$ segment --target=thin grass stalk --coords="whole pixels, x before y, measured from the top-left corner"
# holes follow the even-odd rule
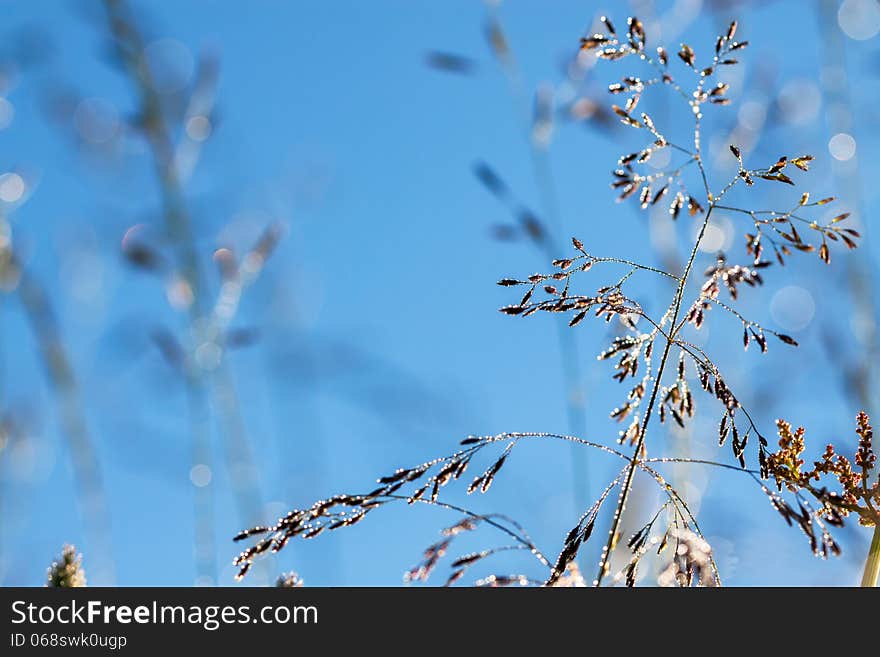
[[[607,571],[609,562],[628,497],[631,491],[635,472],[642,454],[648,427],[662,382],[662,378],[675,337],[675,331],[681,309],[685,288],[702,239],[714,208],[714,201],[708,208],[683,273],[679,281],[671,306],[672,314],[670,324],[672,332],[667,336],[663,351],[654,380],[646,411],[620,493],[619,500],[614,512],[608,540],[601,556],[599,570],[595,582],[599,587]]]
[[[189,327],[197,342],[204,331],[205,303],[200,261],[184,196],[182,181],[176,162],[177,152],[152,75],[142,56],[146,43],[130,18],[130,11],[123,0],[104,0],[104,6],[117,49],[140,96],[142,128],[149,144],[162,200],[166,230],[176,249],[179,273],[191,294],[192,301],[188,307]],[[204,459],[192,465],[210,465],[210,429],[203,426],[204,418],[211,418],[209,394],[222,417],[221,424],[234,494],[248,523],[261,515],[261,497],[254,476],[236,477],[236,471],[255,472],[234,391],[228,380],[228,373],[211,376],[195,363],[187,369],[186,381],[194,454]],[[197,519],[196,549],[198,578],[216,581],[216,567],[213,546],[213,494],[211,483],[196,488],[195,495],[196,514],[209,513],[210,520]],[[236,464],[229,463],[233,456],[245,460]],[[267,562],[261,569],[270,568]]]
[[[678,252],[678,241],[675,237],[675,224],[661,223],[661,229],[669,230],[673,234],[673,239],[668,239],[650,240],[651,249],[656,253],[660,267],[666,271],[673,272],[682,270],[683,264]],[[688,459],[692,457],[693,426],[688,424],[680,429],[680,433],[675,442],[677,456]],[[689,480],[689,475],[685,473],[686,464],[680,463],[673,466],[672,480],[676,489],[680,489],[680,484]],[[668,118],[673,113],[668,97],[664,95],[660,101],[663,112],[658,109],[654,109],[654,118]],[[666,20],[665,24],[674,25],[675,35],[668,35],[669,39],[681,34],[688,25],[675,21],[670,21]],[[635,216],[640,219],[642,215],[642,211],[637,205],[629,204]],[[655,11],[652,17],[655,21],[665,21],[660,12]],[[622,531],[627,530],[624,525]]]
[[[216,554],[214,515],[214,497],[209,484],[196,486],[193,492],[194,532],[194,555],[196,566],[196,583],[202,585],[215,582],[218,570]],[[210,413],[207,392],[201,380],[187,373],[185,386],[187,401],[191,459],[192,466],[203,465],[213,470],[213,457],[211,447]]]
[[[139,92],[144,124],[162,194],[163,214],[169,236],[176,249],[182,277],[191,290],[193,301],[190,307],[190,321],[197,319],[201,302],[199,272],[189,219],[183,208],[173,160],[173,153],[161,114],[161,106],[149,78],[149,72],[138,58],[146,45],[137,31],[133,29],[128,17],[128,9],[121,0],[105,0],[104,5],[112,37],[119,53]],[[212,487],[209,483],[194,490],[195,525],[196,529],[194,550],[196,562],[196,582],[216,582],[217,570],[214,554],[214,505]],[[210,412],[204,389],[197,373],[188,368],[185,375],[185,380],[194,467],[200,465],[211,467],[210,431],[208,424]]]
[[[671,349],[679,331],[678,320],[686,286],[702,240],[716,204],[738,180],[738,176],[715,197],[711,190],[702,158],[701,114],[697,112],[695,116],[693,135],[694,150],[692,155],[700,173],[708,204],[707,210],[682,274],[679,279],[673,300],[667,311],[667,315],[671,314],[670,329],[664,336],[666,341],[654,380],[647,409],[641,425],[631,461],[624,482],[621,487],[619,499],[612,518],[612,524],[608,539],[600,557],[599,569],[594,584],[599,587],[607,572],[611,554],[616,544],[617,536],[625,506],[633,485],[634,476],[639,460],[643,454],[647,430],[656,402]],[[698,90],[703,90],[704,78],[699,85]],[[715,61],[719,60],[716,53]],[[686,99],[688,95],[682,94]]]
[[[859,408],[867,410],[872,415],[877,408],[877,377],[872,366],[880,356],[880,334],[877,329],[878,314],[877,291],[872,272],[870,259],[863,254],[856,254],[846,260],[845,273],[850,296],[853,322],[860,330],[851,332],[862,354],[854,360],[842,358],[833,340],[825,340],[830,357],[840,365],[844,396],[856,395]],[[856,124],[852,111],[853,94],[848,76],[820,75],[820,86],[829,134],[851,132]],[[817,0],[818,25],[821,35],[822,56],[829,70],[845,71],[846,67],[848,39],[844,38],[837,21],[838,4],[829,0]],[[864,185],[858,160],[862,151],[858,151],[847,163],[852,169],[844,175],[840,164],[832,167],[835,186],[861,217],[866,217]],[[871,562],[871,552],[878,539],[875,531],[864,573],[863,586],[876,586],[876,569],[873,584],[865,584]],[[862,540],[861,531],[856,538]]]
[[[257,469],[243,421],[234,379],[228,361],[224,359],[218,367],[213,377],[214,397],[219,428],[224,437],[224,452],[231,485],[240,516],[258,522],[262,521],[262,496],[257,475]]]
[[[863,576],[861,582],[861,587],[877,587],[880,576],[880,524],[875,524],[872,541],[869,550],[865,565]]]
[[[535,183],[539,193],[542,208],[551,225],[553,234],[536,245],[543,254],[552,259],[557,252],[553,236],[563,234],[563,220],[553,171],[547,149],[540,146],[532,134],[532,123],[530,115],[530,100],[524,90],[520,74],[505,38],[507,50],[502,52],[498,42],[493,40],[493,47],[508,81],[516,111],[522,116],[525,138],[528,145]],[[567,425],[571,434],[578,435],[586,433],[587,427],[579,349],[577,341],[564,320],[556,321],[561,363],[563,389],[565,393]],[[571,470],[575,507],[583,506],[583,496],[590,486],[590,476],[586,458],[582,451],[573,447],[571,455]],[[497,5],[488,2],[487,7],[491,34],[504,35]]]
[[[94,557],[94,578],[102,585],[113,585],[115,578],[109,516],[99,462],[83,409],[77,380],[47,295],[41,284],[26,271],[20,270],[18,296],[39,346],[41,359],[54,395],[61,431],[67,441],[89,548]]]
[[[852,300],[852,311],[857,325],[863,328],[853,336],[866,353],[850,365],[844,367],[843,376],[849,389],[845,393],[854,392],[858,397],[860,407],[872,414],[877,405],[877,381],[873,366],[880,354],[880,336],[877,329],[878,313],[874,280],[869,259],[864,255],[857,254],[845,262],[846,274]],[[826,119],[830,134],[849,132],[858,124],[853,117],[852,94],[848,76],[820,75],[820,87],[825,98]],[[846,71],[847,40],[838,25],[837,16],[839,4],[833,0],[819,0],[817,16],[822,38],[817,40],[822,46],[822,58],[829,70]],[[832,167],[836,187],[842,191],[842,195],[862,217],[866,217],[861,168],[858,164],[861,149],[847,162],[852,169],[842,176],[840,164]]]
[[[184,211],[173,159],[173,152],[162,116],[161,104],[149,77],[149,72],[139,59],[146,44],[128,20],[128,9],[121,0],[105,0],[104,5],[112,37],[119,53],[139,93],[144,125],[161,189],[164,217],[168,234],[177,251],[177,258],[181,275],[191,291],[193,301],[190,307],[190,322],[197,320],[200,313],[201,300],[199,271],[189,219]],[[194,496],[195,525],[196,531],[194,549],[196,564],[196,582],[216,582],[217,568],[214,553],[214,504],[212,484],[195,487]],[[203,385],[197,372],[187,367],[185,382],[194,467],[201,465],[211,467],[210,430],[208,426],[210,410]]]

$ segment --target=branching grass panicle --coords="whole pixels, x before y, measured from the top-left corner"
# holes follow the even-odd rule
[[[235,540],[258,539],[234,560],[243,577],[259,554],[281,550],[292,538],[310,539],[360,522],[373,512],[392,503],[425,504],[459,513],[460,517],[405,575],[407,581],[426,580],[455,546],[458,534],[483,529],[494,532],[501,542],[485,549],[452,557],[446,585],[457,583],[478,563],[482,568],[494,555],[516,551],[528,555],[544,574],[540,577],[498,572],[475,580],[477,586],[585,584],[575,560],[600,523],[611,517],[593,584],[598,587],[610,577],[612,553],[628,550],[625,566],[613,579],[634,586],[642,560],[650,554],[664,560],[658,582],[669,585],[721,585],[722,579],[711,548],[685,498],[661,474],[665,464],[700,464],[740,472],[751,478],[788,523],[804,530],[814,554],[823,557],[840,552],[828,528],[839,525],[847,514],[856,511],[864,524],[877,524],[878,484],[868,488],[868,471],[875,465],[866,415],[859,418],[860,449],[853,466],[830,450],[812,471],[802,471],[803,433],[780,421],[781,451],[771,453],[768,440],[709,352],[688,338],[688,331],[699,331],[713,315],[742,326],[742,348],[767,352],[774,340],[788,348],[797,347],[796,339],[759,324],[736,307],[740,296],[797,253],[812,255],[829,265],[834,245],[855,248],[860,234],[846,225],[847,212],[826,220],[818,209],[834,199],[798,191],[778,210],[740,207],[727,201],[734,188],[764,185],[794,186],[814,158],[810,154],[788,153],[768,163],[751,164],[736,144],[728,145],[735,173],[719,183],[713,180],[705,156],[704,113],[729,105],[728,84],[718,79],[719,72],[736,64],[749,42],[739,39],[734,21],[705,54],[684,43],[675,51],[652,45],[640,20],[630,17],[622,34],[603,16],[602,31],[583,38],[579,48],[609,62],[628,61],[648,74],[627,74],[608,89],[620,101],[611,108],[621,122],[643,136],[640,146],[619,158],[610,183],[621,201],[633,198],[643,210],[663,204],[671,221],[697,222],[681,271],[668,271],[619,255],[594,255],[592,247],[575,236],[570,254],[560,254],[547,272],[500,279],[499,286],[522,289],[515,303],[500,310],[509,316],[527,317],[542,313],[563,313],[572,329],[592,316],[620,329],[597,357],[613,364],[612,378],[627,386],[619,404],[609,413],[622,427],[615,442],[546,433],[507,433],[466,438],[454,453],[385,475],[371,492],[337,495],[291,512],[272,525],[241,531]],[[565,442],[619,461],[620,468],[562,539],[556,557],[543,553],[520,524],[507,516],[476,513],[440,499],[441,488],[467,477],[467,493],[485,493],[523,441]],[[697,413],[698,398],[709,400],[705,412],[718,414],[717,433],[710,440],[730,444],[730,462],[653,455],[660,422],[686,427]],[[743,219],[744,255],[742,263],[718,253],[699,276],[697,261],[708,225],[717,210]],[[629,537],[620,536],[636,474],[659,487],[662,502],[647,522]],[[665,91],[676,97],[688,114],[686,130],[661,124],[639,108],[644,95]],[[669,284],[669,297],[658,313],[644,307],[633,288],[648,276]],[[660,150],[671,151],[670,165],[660,172],[644,166]],[[836,477],[843,492],[832,493],[811,483],[823,476]],[[777,491],[763,483],[773,478]]]

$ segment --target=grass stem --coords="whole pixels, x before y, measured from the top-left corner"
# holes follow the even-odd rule
[[[655,378],[648,405],[635,448],[633,452],[614,515],[608,540],[601,557],[599,569],[595,582],[596,587],[600,585],[606,574],[627,500],[632,487],[634,475],[639,463],[644,445],[648,425],[655,407],[663,375],[675,337],[673,332],[667,338]],[[715,204],[711,204],[707,211],[684,271],[679,281],[671,307],[672,315],[670,325],[674,331],[680,313],[686,284],[688,279],[701,242],[710,219]]]
[[[878,584],[878,577],[880,577],[880,524],[875,524],[874,528],[873,537],[869,550],[861,583],[861,587],[876,587]]]

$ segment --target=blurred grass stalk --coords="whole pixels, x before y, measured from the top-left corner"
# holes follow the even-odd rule
[[[10,225],[6,217],[0,212],[0,235],[6,235],[7,239],[0,243],[0,291],[16,292],[39,348],[40,356],[52,390],[62,434],[67,441],[88,546],[95,560],[94,578],[100,585],[113,585],[115,576],[109,517],[99,463],[83,409],[77,379],[61,335],[61,331],[50,303],[48,295],[41,283],[22,266],[14,252]]]
[[[869,252],[859,252],[846,259],[846,273],[853,300],[853,322],[858,330],[854,331],[854,337],[862,349],[862,356],[849,365],[841,365],[847,393],[856,394],[859,407],[876,413],[876,378],[873,366],[880,354],[880,337],[877,330],[877,314],[876,293]],[[826,63],[827,72],[820,78],[828,130],[831,135],[852,131],[857,124],[853,115],[852,92],[846,72],[847,41],[838,23],[837,15],[840,4],[835,0],[819,0],[817,16],[823,50],[821,55]],[[865,217],[865,201],[857,151],[847,163],[852,171],[844,175],[840,163],[832,166],[836,186],[845,200],[857,211],[860,218]],[[877,587],[880,570],[880,526],[875,525],[860,584],[864,587]],[[831,354],[839,362],[844,363],[838,354]]]
[[[548,149],[550,142],[552,116],[533,118],[530,107],[531,100],[526,92],[510,46],[504,32],[497,3],[487,1],[488,41],[493,52],[508,80],[517,112],[522,113],[525,137],[529,147],[535,183],[539,193],[542,209],[550,224],[551,234],[538,237],[530,234],[533,243],[548,260],[553,260],[558,252],[553,241],[559,238],[564,229],[561,211]],[[563,390],[565,394],[568,431],[575,436],[586,435],[586,408],[578,345],[575,335],[569,329],[565,320],[561,317],[556,323],[561,362]],[[590,478],[586,455],[583,450],[572,447],[571,453],[573,496],[575,508],[581,508],[588,497]],[[540,120],[547,120],[548,126],[537,125]]]
[[[200,260],[184,195],[184,182],[196,159],[196,153],[188,153],[188,168],[182,172],[179,162],[179,150],[172,136],[173,131],[165,112],[162,99],[144,56],[146,42],[125,0],[104,0],[109,30],[118,55],[139,96],[141,128],[149,145],[161,194],[166,231],[176,253],[176,263],[182,284],[191,300],[188,306],[188,329],[191,341],[186,352],[192,356],[201,344],[218,337],[221,327],[217,321],[217,312],[206,313],[206,297],[202,277]],[[185,374],[192,440],[193,466],[212,466],[211,433],[212,405],[217,413],[219,428],[223,434],[229,478],[239,512],[244,523],[262,522],[262,506],[256,467],[247,439],[231,374],[221,354],[221,361],[210,371],[198,363],[198,358],[188,358]],[[196,523],[195,550],[198,582],[205,583],[218,581],[214,544],[214,500],[211,482],[194,487]],[[203,115],[209,114],[216,82],[216,65],[210,61],[201,65],[201,83],[196,83],[189,105]],[[239,295],[244,286],[239,267],[235,294]],[[268,582],[269,560],[259,575]],[[226,319],[230,318],[237,306],[237,300]]]
[[[854,336],[865,353],[852,364],[844,367],[842,372],[849,391],[858,397],[858,406],[871,414],[877,410],[876,379],[873,366],[880,354],[880,338],[877,331],[877,309],[874,277],[871,272],[870,253],[857,253],[846,261],[846,272],[853,299],[853,322],[857,328]],[[851,132],[857,124],[853,115],[853,99],[846,71],[847,40],[838,24],[837,15],[840,3],[835,0],[818,0],[818,23],[822,38],[818,40],[824,49],[820,56],[826,63],[826,73],[820,77],[828,130],[831,135]],[[866,216],[862,181],[858,164],[859,150],[845,163],[833,163],[832,172],[841,196],[855,210],[862,222]],[[843,170],[845,164],[850,171]]]
[[[542,208],[550,223],[551,234],[543,239],[532,238],[535,245],[548,260],[554,260],[558,254],[555,243],[563,234],[565,229],[549,152],[552,139],[554,116],[553,97],[555,89],[548,90],[551,97],[542,102],[540,88],[535,104],[538,110],[533,117],[531,107],[531,99],[525,89],[509,41],[505,35],[500,15],[500,3],[486,1],[489,45],[507,78],[516,105],[515,110],[523,115],[524,130],[529,147],[534,179],[540,198]],[[585,397],[578,344],[575,334],[568,330],[567,320],[556,321],[561,360],[563,385],[566,395],[567,425],[572,436],[584,436],[587,430]],[[590,485],[590,476],[585,451],[572,447],[572,480],[576,507],[581,507]],[[655,247],[661,260],[666,264],[680,261],[674,244],[665,242]],[[689,427],[679,440],[680,456],[690,456],[689,441],[692,433]],[[543,114],[539,111],[543,103],[548,107]]]

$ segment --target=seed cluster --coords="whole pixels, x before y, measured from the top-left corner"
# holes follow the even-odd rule
[[[781,419],[777,421],[779,436],[779,450],[767,457],[767,469],[781,491],[783,487],[797,494],[807,493],[822,504],[821,513],[831,524],[841,524],[843,518],[855,512],[861,525],[872,526],[880,525],[880,484],[874,472],[877,458],[873,445],[873,431],[867,413],[861,412],[856,419],[856,432],[859,438],[857,450],[852,460],[836,452],[834,445],[828,444],[819,460],[814,461],[812,468],[805,469],[806,464],[803,454],[806,448],[804,427],[793,430],[791,424]],[[837,490],[830,490],[824,482],[836,479]]]

